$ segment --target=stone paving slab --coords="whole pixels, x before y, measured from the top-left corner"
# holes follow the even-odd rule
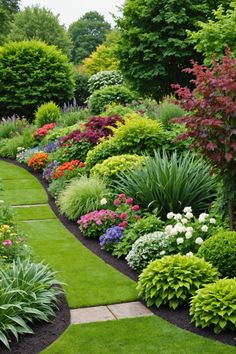
[[[115,316],[111,313],[107,307],[108,306],[98,306],[96,307],[90,307],[86,308],[74,309],[70,311],[71,317],[71,324],[77,324],[95,322],[101,321],[116,320]]]
[[[154,314],[146,307],[140,302],[136,301],[138,302],[121,303],[121,304],[108,305],[109,310],[112,312],[117,319],[128,318],[137,317],[150,316]]]
[[[71,324],[77,324],[103,321],[114,320],[125,318],[130,318],[147,316],[151,316],[154,314],[140,302],[131,302],[111,305],[103,306],[91,307],[85,308],[73,309],[70,311],[71,315]]]

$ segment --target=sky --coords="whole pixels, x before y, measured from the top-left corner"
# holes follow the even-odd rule
[[[47,8],[51,10],[54,14],[59,15],[60,22],[68,27],[71,23],[75,21],[84,14],[89,11],[97,11],[104,16],[107,21],[113,25],[115,24],[110,13],[117,15],[119,15],[119,11],[117,7],[120,7],[124,4],[125,0],[35,0],[21,0],[21,8],[26,6],[39,5]]]

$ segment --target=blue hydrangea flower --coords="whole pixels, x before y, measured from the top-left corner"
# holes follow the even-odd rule
[[[120,242],[121,238],[123,237],[124,229],[125,228],[121,227],[113,225],[113,226],[108,229],[107,229],[106,233],[99,238],[100,246],[103,247],[107,245],[108,244],[116,243]]]

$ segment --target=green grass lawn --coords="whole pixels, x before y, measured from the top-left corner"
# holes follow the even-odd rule
[[[155,316],[151,317],[147,317],[114,321],[76,325],[71,325],[59,339],[41,353],[43,354],[137,354],[236,354],[236,348],[202,337],[181,329]]]
[[[36,221],[18,222],[19,226],[28,234],[28,242],[40,260],[43,259],[52,266],[53,269],[59,272],[58,277],[66,284],[65,289],[68,302],[71,308],[91,306],[129,301],[137,299],[136,284],[131,280],[107,264],[81,244],[58,220],[46,220],[42,221]]]
[[[56,216],[52,210],[49,205],[41,205],[43,206],[38,206],[20,207],[14,208],[15,219],[18,221],[27,220],[49,219],[56,219]]]

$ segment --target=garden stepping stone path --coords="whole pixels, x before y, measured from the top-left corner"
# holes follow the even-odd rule
[[[97,322],[111,320],[115,320],[119,319],[136,317],[151,316],[154,314],[148,309],[140,302],[131,302],[111,305],[105,306],[101,306],[85,308],[71,310],[71,324],[77,324],[93,322]]]

